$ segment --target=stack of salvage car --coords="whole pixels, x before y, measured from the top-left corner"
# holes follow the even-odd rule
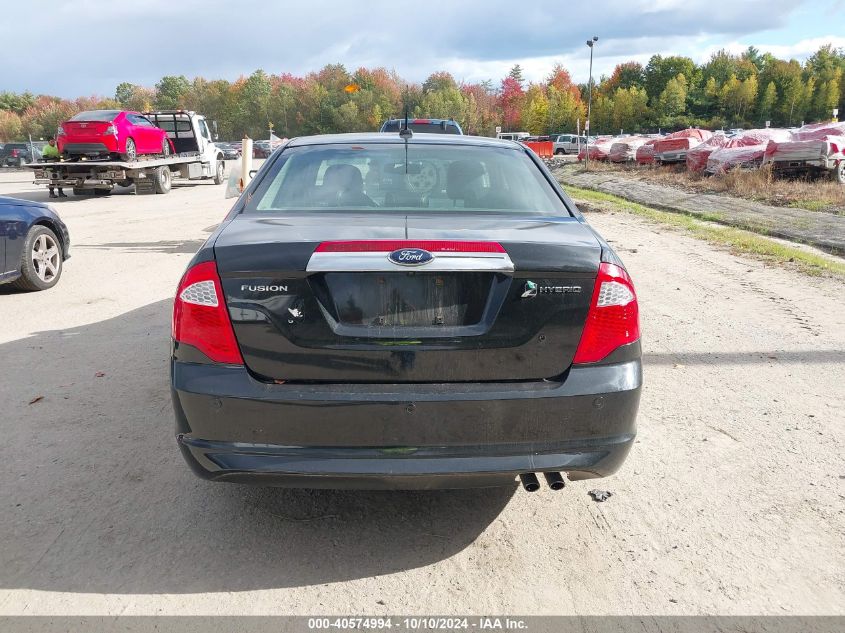
[[[607,161],[612,146],[617,139],[610,137],[597,137],[594,141],[588,144],[578,155],[578,160],[583,160],[587,157],[591,160]]]
[[[790,133],[788,138],[771,140],[767,146],[764,162],[771,163],[775,170],[794,173],[830,172],[833,178],[841,184],[845,184],[845,122],[831,122],[806,125]]]
[[[724,146],[714,149],[707,158],[706,171],[711,174],[724,173],[734,168],[759,168],[763,163],[771,143],[787,141],[791,139],[791,131],[784,129],[772,128],[748,130],[728,139]]]
[[[692,148],[707,140],[712,136],[712,132],[696,128],[688,128],[668,135],[658,140],[654,145],[654,161],[661,164],[669,163],[684,162],[688,151]]]
[[[632,161],[635,160],[637,150],[646,143],[649,139],[643,136],[630,136],[618,140],[611,145],[608,157],[611,162],[619,163]]]
[[[835,181],[845,184],[845,122],[830,122],[806,125],[797,129],[768,128],[747,130],[732,134],[690,128],[661,137],[635,136],[621,138],[600,137],[579,153],[578,160],[583,160],[588,153],[591,160],[609,160],[614,163],[635,160],[639,164],[659,164],[685,162],[688,172],[724,173],[734,168],[755,169],[769,163],[775,171],[797,174],[818,175],[829,173]]]
[[[638,164],[653,164],[655,161],[655,144],[663,137],[656,137],[648,140],[636,150],[635,159]]]

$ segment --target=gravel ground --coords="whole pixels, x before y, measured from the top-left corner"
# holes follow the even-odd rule
[[[416,493],[297,491],[208,483],[195,478],[184,464],[174,442],[167,369],[170,300],[184,265],[229,207],[220,187],[203,184],[175,188],[171,195],[62,200],[56,206],[70,227],[73,255],[57,288],[39,294],[0,293],[0,614],[251,614],[376,613],[667,614],[845,614],[845,464],[845,296],[842,285],[741,258],[625,214],[591,214],[590,219],[625,258],[640,293],[646,369],[638,441],[621,472],[607,480],[572,483],[564,491],[529,494],[516,489]],[[20,172],[0,175],[0,194],[46,199]],[[586,491],[598,486],[614,493],[604,504],[592,501]]]

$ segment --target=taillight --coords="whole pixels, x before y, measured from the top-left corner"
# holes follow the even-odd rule
[[[11,156],[14,158],[18,157],[19,153],[19,150],[17,149],[12,149]]]
[[[64,136],[65,134],[65,132],[62,126],[58,126],[57,132],[57,136]]]
[[[103,133],[105,135],[117,135],[117,128],[113,124],[109,124]]]
[[[243,359],[239,350],[223,295],[221,283],[214,262],[203,262],[192,267],[185,273],[178,287],[174,304],[172,326],[172,336],[175,341],[194,346],[215,362],[231,364],[243,364]]]
[[[620,346],[634,342],[640,338],[638,307],[636,295],[632,281],[624,269],[614,264],[602,263],[599,267],[589,311],[581,339],[574,358],[574,363],[594,363],[603,359]]]

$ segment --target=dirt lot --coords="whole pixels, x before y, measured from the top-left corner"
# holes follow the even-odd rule
[[[845,293],[840,282],[804,276],[731,255],[628,215],[594,214],[589,219],[615,244],[637,283],[641,301],[646,369],[638,442],[623,469],[611,479],[570,484],[565,491],[530,494],[515,489],[422,493],[317,492],[237,487],[200,481],[184,465],[173,438],[167,369],[170,300],[188,258],[227,211],[222,188],[204,184],[177,188],[168,196],[116,195],[108,199],[69,199],[56,205],[70,228],[73,255],[57,288],[36,294],[0,293],[0,614],[309,614],[313,613],[730,614],[845,614]],[[20,174],[2,174],[0,193],[47,199]],[[592,502],[586,492],[597,485],[615,493],[605,504]]]

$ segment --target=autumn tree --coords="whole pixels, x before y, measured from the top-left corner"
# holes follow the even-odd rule
[[[719,91],[719,101],[723,113],[731,120],[738,124],[745,123],[744,118],[749,111],[753,111],[753,107],[756,102],[758,89],[757,74],[752,74],[741,82],[736,75],[732,74]]]
[[[778,95],[776,86],[774,82],[770,81],[767,85],[759,104],[758,115],[760,121],[771,120],[774,110],[775,105],[777,101]]]
[[[524,98],[525,94],[521,84],[518,80],[509,75],[502,82],[499,101],[499,106],[502,112],[502,119],[503,127],[507,130],[516,130],[520,127],[522,120],[522,112],[524,105]]]
[[[689,79],[694,75],[696,67],[692,59],[686,57],[676,56],[663,57],[659,55],[653,55],[644,70],[643,76],[645,87],[651,101],[656,101],[660,99],[670,80],[675,79],[680,75],[684,76],[684,97],[686,100],[686,91],[689,86]],[[677,85],[672,90],[677,93]]]
[[[656,106],[656,111],[660,126],[669,127],[683,125],[687,122],[680,117],[685,113],[688,87],[687,81],[684,74],[680,72],[676,77],[669,79],[659,97]]]
[[[190,84],[186,77],[181,76],[166,76],[162,77],[155,87],[155,107],[159,109],[176,109],[182,107],[182,102],[190,88]]]
[[[645,79],[643,66],[637,62],[632,62],[618,64],[609,78],[602,84],[601,88],[606,94],[611,95],[620,88],[627,89],[634,87],[643,87]]]
[[[629,88],[618,88],[613,96],[613,110],[612,121],[613,129],[634,132],[642,131],[645,127],[648,117],[648,97],[644,88],[633,86]]]
[[[520,88],[522,88],[524,81],[523,72],[521,67],[519,64],[515,64],[511,69],[508,74],[508,78],[512,79],[519,84]]]
[[[10,109],[0,109],[0,142],[6,142],[16,140],[22,138],[23,129],[20,115]]]
[[[531,84],[526,92],[524,97],[526,105],[522,123],[524,128],[531,134],[536,135],[546,134],[550,133],[549,101],[547,97],[543,85]]]

